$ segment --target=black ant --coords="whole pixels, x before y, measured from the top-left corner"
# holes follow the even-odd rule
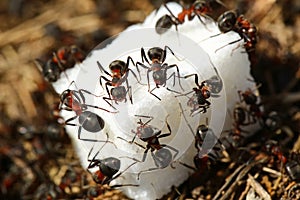
[[[85,98],[83,94],[83,92],[85,92],[89,94],[91,94],[91,93],[85,90],[81,89],[77,90],[73,90],[67,89],[60,95],[60,101],[59,110],[63,109],[69,111],[74,111],[75,113],[77,115],[69,119],[64,122],[65,125],[78,126],[79,126],[78,131],[78,139],[86,141],[98,141],[100,140],[83,139],[80,137],[82,128],[89,132],[91,132],[95,133],[100,131],[104,128],[105,124],[105,121],[98,115],[97,114],[87,110],[88,107],[90,107],[103,110],[110,113],[116,113],[97,106],[91,105],[85,103]],[[79,125],[68,122],[75,120],[78,117]]]
[[[85,56],[82,50],[80,50],[77,46],[73,45],[69,47],[62,47],[55,52],[53,52],[53,55],[51,59],[50,59],[45,63],[42,61],[38,59],[34,60],[36,65],[42,73],[45,79],[50,82],[55,82],[59,79],[61,72],[65,71],[65,70],[74,66],[75,62],[78,63],[82,62],[85,58]]]
[[[164,49],[157,47],[150,48],[148,51],[148,56],[151,61],[151,63],[148,61],[144,48],[141,48],[141,54],[142,60],[143,63],[137,61],[136,66],[140,66],[146,69],[147,69],[148,93],[149,92],[154,96],[160,100],[161,100],[158,96],[152,93],[157,87],[158,89],[160,85],[164,87],[166,85],[166,81],[170,79],[172,77],[174,77],[174,80],[173,85],[175,85],[175,72],[173,72],[167,79],[167,70],[171,68],[175,67],[177,71],[177,75],[180,87],[183,91],[180,81],[179,67],[175,64],[169,65],[166,63],[164,63],[166,58],[167,53],[167,49],[177,58],[172,50],[167,46],[165,46]],[[150,86],[149,73],[153,71],[152,76],[154,81],[156,85],[157,86],[150,90]],[[144,63],[144,58],[147,63],[148,63],[150,67],[147,66],[143,64]]]
[[[189,75],[184,76],[185,79],[190,77],[193,76],[195,77],[195,83],[197,87],[194,87],[193,90],[187,93],[178,95],[175,97],[182,96],[186,96],[192,93],[194,94],[189,98],[189,99],[187,103],[188,106],[192,108],[190,116],[191,114],[192,116],[194,112],[198,111],[198,113],[206,113],[211,104],[207,99],[209,99],[211,95],[211,93],[209,87],[205,85],[206,83],[206,81],[202,81],[199,85],[198,76],[197,74],[191,74]]]
[[[196,0],[190,7],[186,8],[182,7],[182,12],[178,13],[177,17],[173,14],[171,10],[168,8],[166,4],[164,4],[165,8],[169,11],[170,15],[165,15],[160,18],[156,23],[155,29],[158,34],[162,34],[164,33],[174,25],[177,32],[177,26],[183,24],[185,21],[185,17],[187,16],[189,21],[193,20],[195,16],[197,16],[201,23],[205,25],[204,21],[200,18],[202,17],[209,18],[207,14],[211,12],[212,10],[210,4],[212,2],[210,2],[206,0]],[[221,1],[217,0],[215,0],[218,4],[224,5]]]
[[[263,113],[260,108],[260,106],[263,104],[259,103],[258,102],[258,98],[256,94],[254,94],[254,93],[251,89],[247,89],[247,90],[243,92],[239,90],[238,93],[239,94],[240,102],[245,102],[248,107],[249,105],[249,112],[252,117],[253,115],[253,120],[256,122],[255,118],[260,119],[262,118],[264,114]]]
[[[144,123],[141,119],[137,122],[139,126],[137,127],[136,131],[132,130],[132,131],[135,135],[131,141],[128,141],[120,137],[117,137],[129,143],[133,143],[133,142],[137,145],[145,149],[142,160],[139,162],[144,162],[146,159],[147,154],[150,149],[151,153],[153,159],[156,166],[155,168],[150,168],[146,170],[140,171],[138,174],[138,180],[141,173],[152,171],[154,170],[166,168],[176,157],[179,152],[178,151],[178,150],[168,145],[164,144],[160,144],[159,139],[161,138],[170,136],[172,132],[171,128],[169,124],[168,125],[167,118],[165,122],[169,131],[168,133],[161,134],[163,130],[160,130],[153,126],[148,124],[153,120],[153,116],[135,115],[137,117],[149,118],[149,120]],[[136,137],[137,136],[143,141],[147,143],[146,147],[143,146],[135,142],[134,141]],[[173,157],[172,154],[169,149],[170,149],[176,153]]]
[[[107,97],[103,97],[103,98],[108,104],[114,108],[111,103],[110,104],[108,100],[114,100],[116,104],[121,101],[125,100],[125,102],[127,101],[126,96],[128,94],[131,104],[133,103],[132,100],[132,95],[131,86],[129,86],[128,79],[129,72],[131,72],[139,83],[137,76],[129,67],[130,60],[135,66],[133,59],[129,56],[126,63],[120,60],[116,60],[110,63],[109,68],[111,70],[111,74],[106,71],[99,62],[97,62],[99,69],[105,73],[107,75],[111,77],[111,80],[110,80],[104,76],[100,76],[99,80],[101,87],[102,85],[102,79],[106,81],[105,86],[107,92],[109,96],[107,99]],[[125,81],[126,83],[126,88],[122,85]],[[109,91],[108,86],[114,87]],[[137,70],[140,76],[140,72],[137,66]]]
[[[188,126],[194,137],[195,141],[195,148],[197,149],[197,153],[194,157],[194,164],[196,168],[193,167],[185,163],[180,162],[180,164],[184,165],[184,166],[194,170],[198,170],[203,171],[209,166],[214,163],[219,159],[222,157],[221,151],[226,149],[225,148],[219,139],[218,139],[213,130],[206,125],[202,124],[199,125],[196,130],[196,134],[195,135],[194,130],[188,122],[184,114],[184,112],[181,104],[179,103],[180,108],[184,118]]]
[[[251,23],[246,19],[245,19],[243,15],[239,15],[236,11],[227,11],[220,16],[217,21],[218,21],[218,26],[221,33],[226,33],[230,31],[233,31],[239,34],[240,38],[240,39],[234,41],[229,43],[226,45],[221,47],[216,50],[217,51],[226,46],[229,45],[233,44],[242,40],[244,40],[244,47],[248,53],[251,52],[255,51],[255,47],[257,42],[257,29],[255,25]],[[215,36],[210,36],[213,37]]]
[[[97,152],[92,159],[89,158],[92,151],[93,151],[94,145],[91,149],[88,155],[88,160],[89,164],[87,168],[89,172],[91,173],[94,181],[98,184],[105,185],[109,185],[111,182],[119,177],[127,170],[132,166],[138,162],[135,158],[130,158],[135,161],[127,167],[121,172],[120,173],[121,162],[118,158],[112,157],[110,157],[102,159],[96,159],[96,158],[102,149],[108,141],[108,135],[107,138],[106,142]],[[139,186],[137,185],[129,184],[123,185],[115,185],[110,187],[113,188],[125,186]],[[95,167],[100,167],[98,168],[100,169],[93,173],[92,174],[89,170],[90,169]]]

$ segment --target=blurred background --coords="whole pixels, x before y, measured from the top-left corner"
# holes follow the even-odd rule
[[[0,199],[127,199],[119,191],[97,185],[93,181],[88,173],[81,166],[63,126],[59,123],[56,109],[59,102],[59,97],[33,62],[37,58],[45,62],[50,59],[55,51],[64,46],[76,45],[86,54],[105,39],[120,32],[130,25],[142,22],[147,15],[167,1],[151,0],[87,0],[83,1],[69,0],[0,0],[0,152]],[[300,192],[298,183],[300,171],[300,157],[298,153],[300,149],[299,132],[299,121],[300,117],[299,106],[300,99],[299,86],[300,72],[299,68],[300,48],[300,0],[224,0],[225,7],[217,5],[215,11],[210,15],[215,19],[226,10],[236,9],[257,26],[259,40],[255,53],[250,56],[252,73],[256,81],[262,84],[259,89],[262,96],[265,111],[276,111],[279,115],[278,120],[279,128],[270,131],[263,128],[250,140],[242,144],[244,149],[242,153],[226,161],[219,161],[214,168],[209,169],[205,176],[198,172],[179,188],[175,189],[163,199],[187,198],[202,199],[211,199],[219,190],[224,183],[225,178],[231,174],[240,164],[237,160],[246,162],[241,158],[245,153],[255,157],[261,154],[273,162],[267,162],[256,167],[254,173],[258,182],[269,194],[274,199],[284,198],[297,199]],[[268,138],[278,142],[279,153],[264,153],[261,147]],[[231,193],[230,199],[236,199],[247,186],[246,177]],[[281,154],[293,163],[292,174],[297,174],[293,179],[284,165],[278,161]],[[274,170],[273,173],[263,171],[264,166]],[[213,182],[208,179],[214,175],[219,181]],[[190,5],[193,1],[185,0],[182,4]],[[258,137],[265,140],[257,141]]]

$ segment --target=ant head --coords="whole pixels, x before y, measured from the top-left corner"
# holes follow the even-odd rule
[[[162,48],[158,47],[154,47],[148,50],[148,57],[149,57],[151,61],[156,60],[161,61],[159,62],[164,62],[164,50]]]
[[[109,69],[113,72],[118,72],[122,74],[124,74],[124,73],[126,69],[126,63],[120,60],[116,60],[112,62],[111,62],[109,66]]]
[[[70,89],[66,89],[68,90],[63,91],[60,96],[60,101],[63,102],[68,98],[72,96],[72,91]]]
[[[198,126],[197,131],[197,135],[199,133],[200,134],[204,133],[208,131],[208,127],[206,125],[202,124]]]
[[[172,16],[166,15],[163,16],[156,22],[155,29],[158,34],[162,34],[166,32],[167,30],[171,28],[171,27],[174,23],[171,17]]]
[[[223,33],[225,33],[231,31],[234,27],[236,23],[237,19],[237,13],[234,11],[227,11],[221,15],[218,19],[217,22],[218,20],[218,24],[219,30]]]
[[[193,4],[194,9],[197,14],[198,10],[200,12],[204,12],[202,11],[204,8],[208,8],[207,4],[205,0],[196,0]]]
[[[255,104],[257,101],[257,96],[250,90],[246,90],[248,91],[245,91],[242,95],[244,99],[247,104]]]
[[[154,129],[152,127],[148,126],[145,127],[141,128],[140,129],[140,135],[141,133],[140,138],[142,140],[146,140],[153,136],[154,135],[155,135]]]

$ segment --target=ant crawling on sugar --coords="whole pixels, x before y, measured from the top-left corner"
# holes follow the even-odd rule
[[[226,149],[225,148],[221,142],[215,134],[213,130],[206,125],[205,124],[201,124],[197,127],[196,131],[196,135],[194,131],[194,130],[189,123],[185,115],[181,104],[179,103],[180,108],[183,116],[188,126],[194,137],[195,143],[195,148],[197,149],[197,153],[194,157],[194,165],[195,167],[189,165],[185,163],[180,162],[178,162],[186,167],[187,167],[196,171],[199,170],[204,171],[209,165],[213,164],[223,156],[222,151]],[[208,121],[206,121],[206,124],[208,124]],[[207,117],[206,120],[208,120]]]
[[[76,115],[75,116],[68,119],[63,123],[66,125],[75,126],[79,126],[78,131],[78,139],[86,141],[100,141],[98,140],[84,139],[80,137],[82,128],[87,131],[90,132],[95,133],[100,131],[104,128],[105,124],[105,121],[98,115],[97,114],[87,110],[88,107],[99,109],[110,113],[116,113],[100,107],[92,105],[86,104],[84,94],[82,93],[93,94],[88,91],[83,89],[76,90],[72,90],[68,89],[64,91],[61,93],[60,98],[59,110],[61,110],[74,111]],[[79,124],[74,124],[69,122],[74,120],[78,117]],[[71,84],[75,82],[73,80],[73,82]]]
[[[240,38],[240,39],[231,42],[226,45],[221,47],[216,50],[217,51],[226,46],[229,45],[233,44],[242,40],[244,40],[244,47],[246,51],[246,52],[250,53],[255,51],[255,49],[257,41],[257,29],[255,25],[251,23],[236,11],[230,10],[232,11],[227,11],[220,16],[217,21],[218,21],[218,26],[221,33],[226,33],[230,31],[233,31],[239,34]]]
[[[67,69],[73,67],[75,63],[80,63],[85,59],[85,55],[82,50],[78,47],[74,45],[70,46],[62,47],[55,52],[54,51],[51,59],[50,59],[45,63],[39,59],[35,59],[35,63],[38,68],[42,73],[45,79],[50,82],[56,82],[59,78],[61,73],[65,71]]]
[[[154,96],[158,99],[161,100],[158,96],[151,92],[153,92],[157,87],[158,89],[160,85],[164,87],[166,85],[166,81],[173,77],[174,78],[173,83],[173,87],[175,84],[175,72],[173,72],[167,79],[167,71],[170,69],[175,67],[177,72],[178,81],[181,88],[183,90],[180,80],[180,75],[178,66],[175,64],[169,65],[166,63],[164,63],[166,58],[167,52],[167,48],[173,55],[173,56],[177,58],[171,48],[165,45],[164,49],[157,47],[150,48],[148,51],[148,56],[151,62],[151,63],[148,61],[144,48],[141,48],[141,53],[142,61],[143,63],[139,62],[136,63],[136,66],[140,66],[146,69],[148,69],[147,70],[148,92]],[[156,87],[150,90],[150,84],[149,73],[152,72],[152,76],[155,83]],[[144,60],[148,63],[150,67],[144,65]]]
[[[194,87],[193,90],[189,92],[184,94],[180,94],[174,97],[182,96],[186,96],[192,93],[194,94],[190,97],[188,97],[187,105],[192,108],[190,115],[192,116],[197,111],[199,111],[195,114],[200,113],[206,113],[211,104],[207,99],[209,99],[211,95],[210,88],[206,85],[206,81],[202,81],[200,85],[199,82],[198,75],[196,74],[192,74],[184,76],[185,79],[190,77],[194,76],[194,81],[197,87]]]
[[[156,167],[141,171],[138,174],[138,179],[140,178],[139,177],[142,173],[165,168],[170,165],[173,160],[175,159],[178,154],[179,153],[177,149],[166,144],[161,144],[159,140],[161,138],[167,137],[171,135],[172,131],[170,126],[167,121],[167,117],[165,121],[165,122],[169,132],[167,133],[161,134],[162,132],[163,131],[149,124],[153,119],[153,116],[135,115],[136,117],[148,118],[148,120],[144,123],[140,118],[138,122],[136,123],[139,125],[136,130],[137,131],[132,130],[132,131],[135,135],[131,141],[128,141],[120,137],[117,137],[131,144],[134,143],[139,146],[145,149],[142,160],[139,162],[144,162],[146,159],[147,154],[150,149],[151,153],[151,154],[154,161]],[[138,143],[134,142],[134,141],[137,135],[142,141],[147,143],[146,147],[143,146]],[[172,156],[171,150],[175,152],[174,156]]]
[[[131,167],[139,161],[133,158],[129,158],[135,161],[127,167],[121,172],[120,173],[121,162],[118,158],[112,157],[110,157],[102,159],[98,159],[96,158],[100,152],[108,142],[108,136],[107,134],[107,139],[105,143],[97,152],[93,157],[94,158],[90,159],[90,156],[93,150],[94,146],[91,149],[88,155],[88,160],[89,164],[87,168],[89,172],[90,172],[92,176],[94,181],[98,184],[101,184],[102,186],[107,185],[109,185],[111,182],[119,177]],[[129,184],[122,184],[124,185],[119,185],[109,186],[112,188],[127,186],[133,186],[137,187],[139,185]],[[100,168],[99,169],[93,173],[89,170],[96,167]]]
[[[105,86],[107,93],[110,97],[103,97],[103,98],[109,105],[115,109],[116,109],[109,101],[109,100],[113,100],[117,104],[123,100],[127,101],[126,96],[128,94],[131,104],[133,103],[132,98],[132,90],[130,85],[129,87],[128,78],[129,72],[131,72],[138,82],[140,82],[139,81],[136,75],[129,67],[130,62],[130,60],[134,66],[135,64],[133,60],[130,56],[129,56],[126,63],[120,60],[116,60],[110,63],[109,68],[111,72],[111,74],[106,71],[100,63],[101,62],[97,62],[100,71],[111,77],[111,80],[110,80],[104,76],[100,76],[99,80],[101,87],[102,85],[102,78],[105,82]],[[138,72],[140,77],[140,72],[138,68],[139,67],[136,67]],[[122,85],[125,81],[126,85],[126,88]],[[108,86],[112,87],[110,91],[109,90]]]
[[[167,9],[170,14],[171,15],[165,15],[160,18],[159,19],[156,23],[155,27],[158,34],[163,34],[174,25],[177,32],[177,26],[182,24],[185,22],[185,18],[186,16],[190,22],[194,19],[195,15],[205,27],[206,25],[201,17],[203,17],[207,19],[211,19],[207,14],[211,13],[212,10],[211,5],[212,2],[216,2],[221,5],[226,6],[219,0],[196,0],[192,5],[187,8],[182,7],[182,12],[178,13],[177,17],[173,14],[171,10],[168,8],[166,4],[164,4],[165,8]]]

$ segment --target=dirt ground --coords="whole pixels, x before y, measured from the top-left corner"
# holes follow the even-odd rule
[[[87,53],[103,40],[120,32],[128,26],[142,21],[152,11],[160,6],[163,2],[158,0],[87,0],[83,1],[69,0],[26,0],[1,0],[0,5],[0,141],[0,199],[128,199],[118,190],[96,184],[88,173],[81,167],[70,140],[58,120],[55,110],[59,102],[59,96],[44,78],[34,63],[36,57],[46,62],[58,48],[75,44]],[[300,142],[299,133],[300,111],[299,107],[300,97],[299,89],[300,67],[300,0],[223,0],[226,7],[219,10],[237,9],[258,28],[258,42],[255,54],[251,53],[252,74],[257,82],[261,84],[260,91],[265,114],[276,110],[275,129],[263,127],[252,137],[232,146],[228,149],[229,157],[219,160],[207,167],[205,174],[198,170],[190,179],[162,199],[245,199],[251,195],[258,196],[262,199],[300,199]],[[211,14],[215,20],[220,13],[216,12]],[[213,181],[209,177],[215,177]]]

